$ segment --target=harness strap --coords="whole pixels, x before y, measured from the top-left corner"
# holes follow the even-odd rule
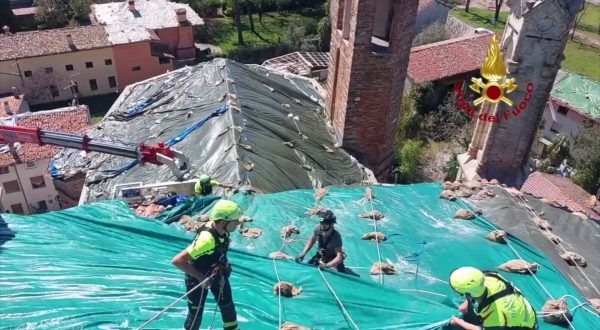
[[[507,281],[498,274],[494,272],[487,271],[483,271],[484,275],[487,276],[492,277],[500,281],[505,284],[506,288],[487,297],[479,304],[478,308],[478,312],[480,312],[496,301],[502,298],[512,294],[518,294],[522,296],[521,292],[515,289],[515,288],[511,283]]]

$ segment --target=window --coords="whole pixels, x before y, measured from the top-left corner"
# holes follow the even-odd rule
[[[104,61],[106,66],[112,65],[112,59],[105,59]]]
[[[90,85],[90,89],[93,91],[97,90],[98,88],[98,87],[96,79],[90,79],[89,81]]]
[[[31,168],[35,168],[36,166],[36,165],[35,161],[27,161],[26,164],[26,168],[31,169]]]
[[[9,167],[7,166],[0,166],[0,174],[5,174],[9,173]]]
[[[141,70],[141,66],[133,66],[132,69],[132,71],[139,71]]]
[[[46,185],[45,181],[43,176],[36,176],[30,178],[31,185],[33,189],[37,189],[45,187]]]
[[[85,62],[86,69],[87,68],[93,68],[93,62]]]
[[[345,39],[349,39],[350,29],[350,20],[352,13],[352,2],[351,0],[348,0],[344,1],[343,24],[342,29],[342,37]]]
[[[20,187],[18,181],[16,180],[12,180],[14,181],[8,181],[3,183],[4,189],[7,193],[11,193],[18,192],[20,191]]]
[[[372,44],[376,46],[381,47],[388,48],[389,46],[390,35],[393,19],[393,11],[394,5],[392,0],[381,0],[377,1],[374,21],[373,26]]]
[[[68,71],[73,71],[74,69],[73,65],[71,64],[65,66],[67,72]]]
[[[13,213],[18,214],[24,214],[24,210],[22,204],[18,203],[19,204],[15,204],[11,205],[11,209]]]
[[[57,87],[58,86],[53,85],[49,85],[51,86],[49,87],[51,92],[52,97],[58,97],[59,95],[59,91]]]
[[[52,73],[53,72],[53,68],[51,67],[46,67],[48,68],[44,68],[45,73],[48,74]]]
[[[108,79],[109,87],[112,88],[116,87],[116,80],[114,76],[109,76]]]
[[[159,64],[168,64],[170,63],[170,59],[166,57],[159,57]]]
[[[24,71],[24,76],[27,77],[31,77],[32,75],[32,71],[26,70],[28,71]]]
[[[567,115],[569,111],[569,109],[568,108],[563,106],[559,106],[558,110],[556,111],[560,114],[564,116],[568,116]]]
[[[34,213],[43,213],[48,211],[48,207],[46,201],[44,200],[37,202],[37,207],[33,207],[34,209]]]

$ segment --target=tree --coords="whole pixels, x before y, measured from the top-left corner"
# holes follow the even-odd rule
[[[16,19],[14,14],[12,11],[11,7],[10,0],[0,0],[0,29],[4,26],[9,26],[12,32],[18,31],[18,27],[16,23]]]
[[[413,39],[412,47],[424,45],[441,41],[446,40],[450,38],[450,36],[446,28],[446,24],[437,22],[430,25],[424,30],[416,35]]]
[[[592,194],[596,194],[600,186],[600,138],[600,127],[592,121],[587,121],[583,126],[577,135],[571,151],[571,155],[578,173],[575,173],[574,180],[587,191]]]
[[[252,2],[248,0],[245,0],[246,10],[249,18],[250,28],[251,32],[256,33],[255,30],[253,18],[252,13],[253,12],[252,9],[254,6]]]
[[[465,10],[467,12],[469,12],[470,2],[470,0],[468,0],[466,1]]]
[[[46,72],[45,69],[39,69],[33,73],[31,78],[26,79],[24,90],[25,94],[30,102],[34,104],[44,103],[54,101],[53,93],[59,93],[63,91],[63,87],[68,85],[67,79],[62,75],[56,71]]]
[[[60,28],[66,26],[68,23],[69,17],[68,12],[68,8],[62,1],[58,0],[44,0],[39,2],[38,7],[37,5],[36,20],[37,24],[44,28],[48,29],[55,28]]]
[[[394,175],[396,183],[407,183],[415,181],[418,167],[420,165],[423,148],[423,142],[418,140],[405,140],[400,149],[396,149],[396,167],[394,171]]]
[[[243,39],[242,28],[240,11],[239,0],[232,0],[233,4],[233,12],[235,25],[237,30],[238,38],[238,43],[239,45],[243,45],[245,44]]]
[[[91,11],[90,6],[93,2],[90,0],[70,0],[69,3],[69,7],[70,7],[74,17],[78,20],[87,20],[89,15]]]
[[[324,16],[319,22],[317,27],[317,31],[319,38],[319,46],[320,50],[325,52],[329,51],[330,47],[331,37],[331,24],[329,16]]]
[[[567,137],[563,134],[558,134],[554,139],[552,143],[548,149],[548,155],[550,160],[550,164],[554,166],[558,166],[565,158],[568,158],[569,154],[570,143]]]
[[[503,4],[503,0],[495,0],[495,11],[494,22],[498,22],[499,20],[499,18],[500,10]]]

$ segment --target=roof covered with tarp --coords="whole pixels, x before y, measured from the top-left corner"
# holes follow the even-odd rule
[[[555,83],[551,93],[551,97],[558,102],[569,107],[577,110],[595,119],[600,119],[600,83],[589,79],[583,76],[574,74],[569,74],[559,81]]]
[[[250,66],[223,59],[218,59],[175,71],[128,87],[114,104],[100,124],[88,131],[89,137],[127,144],[152,144],[162,141],[185,154],[190,160],[192,178],[205,173],[224,183],[239,183],[240,187],[262,192],[271,192],[331,185],[348,185],[362,183],[364,167],[342,149],[338,148],[327,122],[322,95],[317,84],[307,78],[275,72],[259,66]],[[56,176],[87,172],[86,184],[90,189],[87,201],[110,198],[114,185],[122,183],[141,182],[145,184],[174,181],[175,177],[167,167],[140,166],[125,158],[103,154],[82,152],[77,150],[66,150],[55,159],[52,172]]]
[[[365,188],[330,188],[327,196],[316,203],[312,190],[296,190],[270,194],[233,196],[242,206],[244,213],[255,219],[249,226],[263,229],[262,235],[252,240],[234,232],[229,257],[233,267],[231,281],[241,329],[277,329],[281,323],[290,322],[316,329],[434,329],[433,325],[454,315],[461,298],[452,291],[446,283],[449,273],[457,267],[468,265],[493,270],[500,264],[519,257],[541,265],[535,276],[501,273],[522,290],[538,312],[549,297],[558,298],[568,295],[569,306],[574,309],[583,299],[568,281],[542,252],[514,236],[504,245],[485,240],[485,236],[494,226],[483,216],[471,221],[453,219],[454,212],[467,204],[439,199],[440,185],[436,183],[372,188],[376,199],[370,201],[364,198]],[[3,286],[0,297],[4,303],[0,313],[3,325],[10,328],[46,329],[99,328],[133,328],[139,326],[184,293],[183,274],[170,264],[171,258],[191,242],[194,236],[175,223],[168,225],[160,221],[137,217],[121,201],[106,201],[34,216],[1,215],[16,236],[2,245],[0,271]],[[321,272],[316,268],[289,260],[272,260],[267,255],[278,250],[293,256],[299,253],[318,221],[304,212],[317,204],[330,208],[336,212],[347,258],[346,263],[359,277],[328,271]],[[182,326],[187,310],[184,299],[148,326],[153,329],[174,329]],[[573,329],[600,329],[600,318],[586,305],[574,310]],[[279,279],[303,288],[300,295],[290,298],[277,297],[272,291]],[[209,295],[201,328],[219,328],[222,322],[217,314],[213,324],[214,299]],[[369,267],[380,259],[394,265],[398,275],[370,276]],[[375,226],[390,238],[380,244],[360,239],[365,232],[373,231]],[[301,232],[288,242],[281,241],[280,230],[288,224],[295,224]],[[377,222],[358,215],[373,210],[379,210],[385,217]],[[541,321],[539,329],[562,329]],[[210,207],[201,207],[192,213],[206,213]]]

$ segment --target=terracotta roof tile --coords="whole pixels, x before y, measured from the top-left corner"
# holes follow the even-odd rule
[[[16,114],[16,112],[21,106],[24,101],[24,96],[22,93],[18,98],[11,96],[0,98],[0,117],[2,117],[11,116],[8,114],[6,114],[4,103],[5,102],[7,101],[10,107],[10,108],[13,112],[13,114]]]
[[[487,32],[487,34],[475,35],[452,39],[412,48],[411,50],[408,68],[408,74],[410,79],[415,83],[420,83],[438,80],[478,70],[480,69],[486,55],[490,42],[492,34]]]
[[[31,112],[13,116],[15,120],[16,125],[20,126],[37,127],[49,130],[70,133],[82,133],[90,126],[89,115],[89,110],[85,105],[73,108],[66,108],[48,111],[38,112]],[[19,158],[22,162],[33,161],[53,157],[57,151],[57,147],[49,146],[41,146],[30,144],[22,144],[18,151]],[[9,166],[17,163],[10,153],[8,152],[0,154],[0,166]]]
[[[0,35],[0,61],[23,58],[65,53],[107,47],[111,46],[103,26],[96,26],[90,25],[70,28],[66,28],[18,33],[7,36]],[[68,33],[72,36],[74,45],[73,49],[68,45],[67,38]]]
[[[521,189],[522,192],[526,193],[538,198],[542,198],[554,202],[562,207],[565,207],[572,212],[580,212],[585,214],[593,220],[600,221],[600,205],[590,206],[589,201],[591,197],[586,191],[574,183],[568,178],[539,172],[535,172],[529,176],[527,180]]]

